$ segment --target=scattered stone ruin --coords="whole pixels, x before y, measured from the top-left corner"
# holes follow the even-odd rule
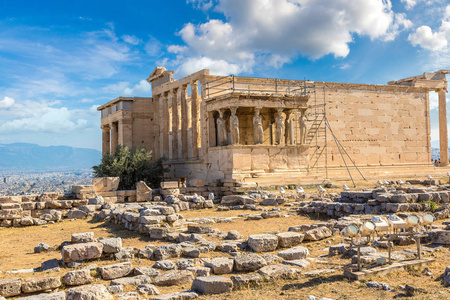
[[[339,194],[310,190],[301,193],[283,189],[278,192],[260,190],[220,197],[182,194],[180,188],[174,188],[177,183],[165,182],[162,189],[152,190],[140,183],[130,202],[117,195],[118,178],[97,178],[92,186],[74,186],[72,195],[45,194],[37,196],[5,197],[0,198],[0,214],[3,226],[49,225],[67,218],[71,219],[92,216],[99,220],[120,226],[156,241],[161,241],[163,245],[148,245],[144,248],[123,247],[121,238],[95,237],[93,232],[72,233],[70,241],[60,245],[60,257],[47,260],[34,269],[13,271],[9,274],[19,274],[23,272],[36,272],[36,276],[28,279],[12,278],[0,279],[0,297],[24,296],[18,299],[118,299],[193,299],[201,295],[221,294],[236,290],[262,286],[266,282],[296,279],[301,276],[312,277],[343,271],[341,266],[329,266],[303,272],[311,263],[321,264],[325,258],[312,258],[308,248],[312,242],[328,240],[328,257],[340,256],[349,260],[345,270],[358,262],[368,266],[377,264],[379,258],[388,258],[386,241],[376,240],[370,245],[362,247],[359,254],[345,241],[340,244],[340,237],[333,238],[350,224],[360,224],[367,216],[378,215],[418,213],[432,210],[431,203],[437,203],[434,215],[437,219],[448,218],[450,213],[449,200],[450,186],[442,185],[437,180],[398,182],[386,182],[376,188],[359,191],[343,191]],[[299,214],[323,214],[329,217],[328,221],[319,221],[312,224],[293,224],[280,231],[252,234],[245,238],[236,230],[223,232],[214,228],[214,224],[223,222],[232,223],[237,219],[250,220],[263,220],[271,218],[288,218]],[[450,220],[440,225],[436,225],[423,240],[430,243],[450,245]],[[418,256],[416,251],[406,250],[392,252],[392,260],[398,262]],[[246,210],[236,217],[208,217],[210,210],[226,211],[231,210]],[[182,214],[189,209],[202,209],[205,217],[187,220]],[[134,258],[154,261],[153,267],[144,267],[131,263]],[[367,282],[367,287],[395,290],[386,283]],[[180,287],[174,293],[160,295],[159,287],[167,286]],[[44,241],[35,247],[34,252],[53,251]],[[398,245],[409,245],[415,242],[407,238],[400,238],[393,242]],[[404,289],[406,294],[424,292],[412,285]],[[442,277],[444,285],[450,285],[448,266]],[[52,271],[66,270],[63,276],[50,275]],[[96,265],[97,260],[112,262],[101,266]],[[108,285],[95,283],[95,278],[101,278]],[[422,250],[432,252],[437,250],[424,245]],[[204,255],[211,252],[217,253],[210,258]],[[50,219],[54,214],[60,218]]]

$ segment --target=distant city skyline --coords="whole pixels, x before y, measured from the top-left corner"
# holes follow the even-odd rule
[[[151,96],[151,88],[146,79],[157,65],[176,71],[177,78],[208,67],[213,74],[224,75],[230,74],[292,79],[378,84],[441,69],[450,69],[450,4],[445,0],[315,0],[178,0],[156,1],[85,1],[31,1],[17,0],[0,3],[0,90],[0,144],[20,142],[34,143],[45,146],[62,145],[101,150],[100,116],[97,107],[119,96]],[[430,93],[431,138],[434,145],[438,139],[437,94]]]

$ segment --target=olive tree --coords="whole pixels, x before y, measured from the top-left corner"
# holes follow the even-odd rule
[[[143,181],[152,188],[157,188],[163,180],[164,172],[167,170],[163,167],[162,158],[152,162],[152,153],[144,148],[129,148],[125,146],[118,145],[114,154],[108,153],[103,156],[101,162],[98,166],[93,166],[93,172],[95,177],[120,177],[119,190],[135,189],[137,181]]]

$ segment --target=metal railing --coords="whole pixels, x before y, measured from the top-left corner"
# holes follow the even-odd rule
[[[232,75],[229,75],[207,82],[205,88],[207,98],[233,93],[250,94],[278,94],[299,96],[308,95],[306,81],[297,81],[274,79],[264,79],[265,82],[257,82],[245,81],[245,77],[240,77]]]

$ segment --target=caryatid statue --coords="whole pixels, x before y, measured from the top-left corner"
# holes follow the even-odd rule
[[[257,144],[262,144],[263,142],[263,131],[262,120],[260,116],[260,112],[261,108],[255,108],[255,114],[253,118],[253,122],[254,138],[254,143]]]
[[[239,120],[237,116],[236,115],[237,107],[231,107],[230,110],[231,110],[230,123],[231,145],[235,145],[239,144]]]
[[[300,131],[300,142],[301,144],[305,144],[306,142],[306,138],[308,133],[307,128],[307,114],[306,110],[303,110],[299,119]]]
[[[217,137],[219,146],[225,146],[228,144],[227,137],[226,123],[223,117],[223,111],[221,108],[219,111],[219,116],[216,121],[217,131],[218,136]]]
[[[278,145],[282,144],[283,141],[285,136],[285,123],[284,119],[282,115],[283,109],[277,109],[276,125],[276,129],[275,134],[276,132],[275,139],[275,143]]]

